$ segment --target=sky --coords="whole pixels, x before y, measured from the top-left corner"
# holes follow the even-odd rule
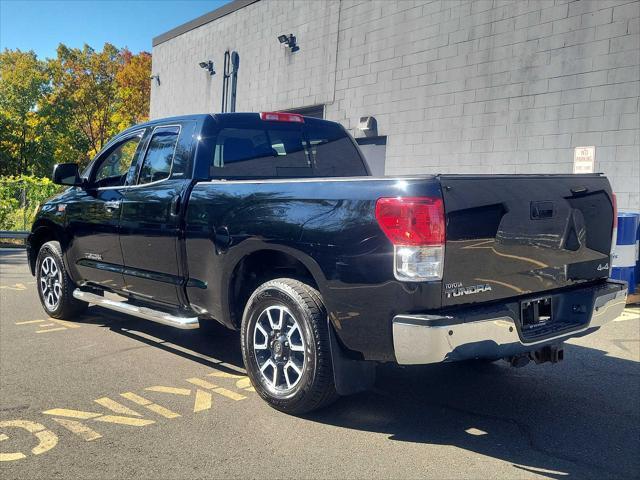
[[[120,48],[126,47],[135,53],[143,50],[152,52],[152,38],[173,28],[221,6],[230,0],[14,0],[0,0],[0,50],[9,49],[34,50],[39,58],[55,57],[58,44],[63,43],[70,47],[82,47],[85,42],[97,50],[101,50],[104,43],[108,42]]]

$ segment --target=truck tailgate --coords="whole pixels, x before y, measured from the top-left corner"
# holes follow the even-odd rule
[[[440,178],[446,214],[446,240],[442,300],[444,306],[475,302],[482,302],[545,291],[607,277],[609,273],[609,257],[614,216],[611,189],[607,178],[598,175],[479,176],[443,175]]]

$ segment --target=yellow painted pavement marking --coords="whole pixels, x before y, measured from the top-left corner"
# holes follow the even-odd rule
[[[244,377],[237,381],[235,385],[238,388],[246,390],[246,391],[255,392],[255,390],[251,384],[250,380],[248,377]]]
[[[120,394],[122,397],[140,405],[146,406],[152,404],[152,402],[132,392],[126,392]]]
[[[50,450],[56,446],[58,442],[58,437],[51,431],[47,429],[41,424],[25,420],[9,420],[0,422],[0,428],[20,428],[32,434],[37,438],[39,442],[31,451],[34,455],[38,455]],[[21,452],[11,452],[9,453],[0,453],[0,461],[10,461],[17,460],[27,457]],[[5,440],[9,438],[5,433],[1,439]]]
[[[198,389],[196,391],[194,407],[192,412],[199,412],[205,410],[210,409],[212,405],[212,395],[208,392]]]
[[[103,397],[93,401],[116,413],[133,416],[139,417],[143,416],[141,414],[107,397]]]
[[[187,383],[188,382],[206,389],[211,389],[211,390],[217,387],[217,385],[211,383],[205,380],[199,378],[194,377],[187,379]]]
[[[96,421],[108,423],[112,423],[131,426],[145,426],[156,422],[153,420],[139,418],[135,418],[120,416],[105,415],[97,418],[94,420]]]
[[[179,395],[188,396],[192,393],[190,389],[181,388],[166,386],[161,386],[157,385],[159,386],[154,386],[145,388],[145,390],[149,391],[165,393]]]
[[[101,422],[112,423],[133,426],[144,426],[149,424],[156,423],[152,420],[110,415],[103,415],[100,413],[66,409],[52,409],[43,412],[43,414],[81,419],[94,419]]]
[[[137,395],[132,392],[127,392],[119,394],[123,397],[133,402],[143,406],[148,409],[166,418],[176,418],[181,416],[181,415],[159,405],[155,404],[141,396]]]
[[[111,411],[124,415],[105,415],[101,413],[70,409],[56,408],[43,411],[43,414],[54,416],[52,420],[74,434],[86,441],[92,441],[103,437],[102,435],[78,420],[91,420],[99,422],[140,427],[156,423],[155,421],[143,418],[138,418],[141,414],[122,404],[108,397],[102,397],[93,401]],[[213,396],[209,391],[216,393],[236,401],[247,397],[217,385],[201,378],[193,377],[185,381],[204,389],[196,388],[193,412],[199,412],[212,408]],[[0,428],[5,427],[21,428],[34,435],[40,442],[32,449],[32,453],[36,455],[43,453],[55,447],[59,441],[57,435],[40,424],[24,420],[0,421]],[[166,418],[174,418],[182,416],[131,391],[119,394],[124,398],[144,407]],[[237,379],[235,387],[249,391],[254,391],[248,378],[244,375],[221,372],[214,372],[211,376],[221,378]],[[191,389],[168,386],[156,385],[144,389],[150,391],[185,396],[191,395]],[[21,452],[0,453],[0,461],[9,461],[22,459],[28,456]],[[33,320],[23,322],[27,324],[44,322],[46,320]],[[10,438],[5,434],[1,432],[0,441],[4,441]],[[70,328],[80,328],[75,326]]]
[[[206,389],[211,390],[221,395],[236,401],[241,400],[247,397],[232,391],[218,386],[207,381],[202,379],[193,377],[186,380],[188,382]]]
[[[57,408],[53,409],[47,410],[41,413],[48,415],[67,417],[81,419],[90,419],[98,417],[103,414],[98,413],[67,409],[61,409]]]
[[[38,325],[41,327],[48,327],[55,326],[55,324],[53,323],[46,323],[48,324],[44,324]]]
[[[39,320],[33,320],[17,322],[16,321],[15,325],[23,325],[27,324],[40,323],[46,321],[41,319]]]
[[[45,333],[58,331],[67,330],[67,328],[65,327],[60,327],[56,328],[51,328],[42,330],[38,330],[34,333],[40,334],[41,333]]]
[[[65,327],[73,329],[80,328],[80,326],[70,322],[58,319],[54,319],[52,318],[48,320],[50,320]]]
[[[22,291],[26,290],[26,286],[25,285],[21,283],[19,283],[12,285],[8,285],[0,286],[0,289],[7,289],[17,291]]]
[[[53,420],[58,423],[71,432],[79,436],[86,441],[92,441],[97,439],[102,438],[102,435],[88,427],[82,423],[77,421],[63,418],[54,418]]]

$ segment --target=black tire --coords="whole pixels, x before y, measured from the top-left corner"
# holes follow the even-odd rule
[[[336,400],[338,396],[335,390],[327,321],[327,314],[320,293],[312,287],[300,281],[287,278],[281,278],[266,282],[257,288],[250,297],[244,311],[241,329],[242,354],[246,370],[254,388],[263,399],[276,409],[291,414],[301,414],[322,408]],[[256,323],[264,320],[265,311],[272,309],[284,309],[286,316],[298,326],[300,345],[295,345],[292,337],[277,329],[274,341],[285,336],[291,343],[291,350],[284,353],[284,360],[294,361],[294,356],[303,354],[303,362],[300,369],[301,373],[289,389],[289,378],[281,369],[280,377],[276,374],[274,379],[282,377],[287,382],[283,389],[278,390],[278,381],[270,382],[260,370],[260,355],[266,355],[275,364],[280,363],[282,368],[287,368],[287,363],[282,367],[282,361],[277,356],[277,348],[262,349],[255,342],[256,336],[265,337],[261,334],[257,334]],[[276,369],[268,366],[269,377]],[[302,350],[293,352],[294,346]],[[288,369],[289,375],[293,369]]]
[[[69,276],[63,261],[61,249],[59,242],[55,241],[49,241],[40,248],[36,262],[36,285],[41,303],[45,311],[50,317],[62,319],[72,319],[84,312],[88,305],[86,302],[80,301],[74,298],[72,294],[76,286]],[[46,273],[51,271],[51,266],[52,262],[59,273],[54,276]],[[49,296],[56,283],[60,286],[55,286],[55,292],[53,297]],[[45,283],[48,285],[49,289],[44,288]]]

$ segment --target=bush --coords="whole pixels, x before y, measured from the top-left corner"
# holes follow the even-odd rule
[[[42,203],[65,188],[55,184],[50,179],[23,175],[21,176],[0,176],[0,230],[29,230],[39,207]]]

